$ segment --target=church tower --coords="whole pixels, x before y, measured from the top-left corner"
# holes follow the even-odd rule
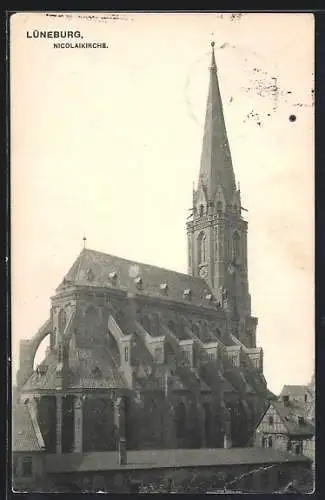
[[[204,278],[221,304],[227,303],[227,309],[236,317],[246,319],[251,313],[250,296],[248,286],[247,263],[247,223],[242,217],[242,212],[240,190],[236,187],[236,183],[225,123],[219,85],[214,49],[214,42],[211,42],[212,49],[208,95],[204,131],[200,170],[197,188],[193,190],[193,199],[192,216],[187,224],[188,244],[188,274]]]

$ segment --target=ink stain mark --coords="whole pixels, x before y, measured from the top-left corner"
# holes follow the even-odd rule
[[[289,116],[289,121],[291,122],[295,122],[296,120],[296,116],[292,114]]]
[[[230,21],[240,21],[242,19],[243,13],[232,13],[230,17]]]
[[[219,49],[232,48],[236,48],[236,46],[232,45],[227,42],[224,42],[223,44],[219,46]]]

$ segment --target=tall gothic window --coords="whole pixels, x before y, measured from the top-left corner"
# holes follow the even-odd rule
[[[58,325],[59,331],[62,335],[64,332],[64,330],[66,326],[67,320],[67,318],[66,313],[64,309],[60,309],[58,317]]]
[[[157,313],[153,313],[151,316],[151,334],[154,336],[159,336],[160,331],[159,326],[159,316]]]
[[[185,405],[181,402],[176,406],[175,411],[175,419],[176,435],[178,439],[181,439],[185,437],[186,433],[186,410]]]
[[[207,259],[207,251],[206,234],[203,232],[199,234],[197,242],[198,246],[197,251],[198,249],[198,263],[205,263]]]
[[[142,319],[142,325],[145,330],[149,333],[151,333],[151,327],[149,318],[146,316],[145,315]]]
[[[85,331],[88,338],[92,338],[94,335],[96,328],[98,324],[98,313],[96,309],[92,306],[89,306],[86,311],[84,319]]]
[[[237,260],[238,259],[240,258],[240,237],[238,233],[236,231],[233,235],[233,258]]]
[[[204,414],[204,427],[205,433],[206,443],[209,447],[211,438],[212,424],[211,407],[209,403],[205,403],[203,404]]]

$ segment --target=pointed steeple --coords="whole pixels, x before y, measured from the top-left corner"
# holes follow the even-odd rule
[[[218,187],[222,189],[226,203],[231,203],[233,198],[233,194],[236,190],[236,186],[230,150],[227,135],[220,92],[217,73],[217,69],[214,50],[215,43],[211,42],[212,51],[210,68],[210,78],[205,121],[203,143],[201,158],[199,185],[206,191],[209,201],[213,201]]]

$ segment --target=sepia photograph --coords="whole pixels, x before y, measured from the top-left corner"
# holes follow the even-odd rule
[[[314,169],[314,16],[308,13],[90,12],[18,12],[10,16],[9,58],[10,75],[11,342],[12,346],[11,462],[10,487],[13,492],[118,493],[293,493],[302,494],[315,492]]]

